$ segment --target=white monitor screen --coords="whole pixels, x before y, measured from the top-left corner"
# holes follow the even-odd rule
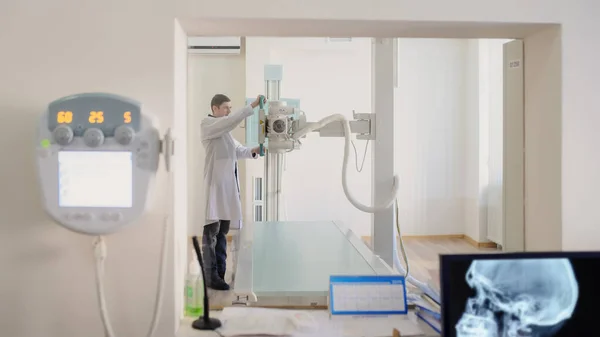
[[[100,207],[131,208],[133,201],[133,165],[131,152],[95,151],[60,151],[58,155],[58,202],[60,207]]]

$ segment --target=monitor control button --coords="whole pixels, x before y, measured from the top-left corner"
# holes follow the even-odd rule
[[[117,212],[118,213],[112,213],[110,216],[110,220],[113,221],[121,221],[123,217],[122,214]]]
[[[128,145],[133,141],[135,134],[134,130],[130,127],[125,125],[121,125],[115,129],[115,133],[114,137],[118,143],[124,146]]]
[[[92,147],[97,147],[103,144],[104,142],[104,134],[101,129],[95,128],[90,128],[85,131],[83,135],[84,142],[87,146]]]
[[[59,125],[53,130],[52,135],[54,139],[59,145],[64,146],[70,144],[73,139],[74,135],[74,133],[72,129],[68,126],[64,125]]]

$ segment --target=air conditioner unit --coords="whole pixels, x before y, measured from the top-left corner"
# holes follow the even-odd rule
[[[240,54],[241,48],[241,37],[188,37],[188,53],[193,54]]]

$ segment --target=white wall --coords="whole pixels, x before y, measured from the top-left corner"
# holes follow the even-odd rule
[[[211,113],[210,104],[212,97],[218,93],[227,95],[231,100],[234,109],[242,108],[245,103],[245,53],[243,49],[239,55],[213,55],[189,54],[188,65],[188,137],[189,141],[188,154],[190,167],[188,177],[190,188],[188,193],[191,204],[189,211],[190,222],[189,235],[202,235],[202,229],[205,223],[204,192],[203,174],[204,170],[205,150],[201,143],[200,126],[201,120]],[[245,161],[239,161],[239,168],[240,186],[245,186],[245,176],[244,171]],[[244,129],[238,127],[232,133],[235,138],[244,143]]]
[[[586,66],[589,56],[598,53],[597,49],[588,49],[580,63],[571,51],[579,45],[563,33],[562,38],[553,30],[536,34],[525,39],[525,122],[525,148],[526,153],[525,172],[525,224],[526,250],[548,251],[561,246],[566,250],[598,250],[600,246],[600,231],[593,210],[597,208],[595,187],[600,185],[600,161],[592,155],[596,150],[587,147],[598,142],[594,126],[600,123],[598,114],[587,115],[589,111],[599,109],[594,107],[594,91],[589,89],[598,86],[597,79],[600,75],[600,68],[593,65]],[[558,81],[561,77],[561,71],[555,64],[565,64],[573,66],[563,69],[563,82]],[[570,91],[578,82],[577,77],[585,84],[578,90]],[[587,31],[582,31],[577,40],[591,37]],[[564,106],[561,124],[561,115],[556,106]],[[599,45],[597,41],[590,40],[591,45]],[[546,52],[541,50],[543,46],[550,46]],[[532,99],[527,97],[541,97],[544,99]],[[563,89],[563,95],[558,94]]]
[[[468,180],[466,174],[468,150],[466,140],[470,133],[476,134],[477,129],[467,128],[467,64],[468,40],[455,39],[399,39],[399,85],[396,91],[396,130],[395,139],[397,152],[395,165],[401,180],[401,186],[399,200],[399,218],[404,235],[428,235],[463,234],[465,230],[466,185]]]
[[[180,86],[181,74],[176,77],[174,48],[177,36],[170,2],[121,1],[74,3],[63,1],[0,2],[0,42],[4,51],[13,50],[0,56],[0,113],[3,121],[11,125],[0,137],[5,145],[0,150],[5,163],[0,169],[0,216],[0,265],[3,271],[0,275],[0,325],[3,336],[33,337],[38,336],[104,336],[99,314],[95,289],[92,238],[71,232],[54,224],[43,211],[35,169],[33,144],[35,126],[48,103],[57,98],[75,93],[97,91],[117,93],[143,102],[144,112],[157,117],[162,134],[169,127],[174,126],[174,110],[182,110],[174,95],[175,85]],[[164,172],[161,162],[152,203],[146,214],[128,228],[107,238],[108,252],[105,281],[107,303],[115,331],[121,336],[144,336],[148,329],[154,303],[164,217],[173,213],[173,189],[168,187],[174,180]],[[174,247],[171,235],[169,249],[163,312],[156,336],[171,336],[175,325]],[[67,14],[71,19],[61,20]]]

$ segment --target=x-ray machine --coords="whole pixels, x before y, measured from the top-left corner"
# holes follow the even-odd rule
[[[397,44],[395,39],[373,39],[372,58],[372,111],[377,113],[354,113],[354,120],[349,122],[351,132],[357,134],[356,139],[371,140],[372,166],[372,204],[390,206],[390,195],[398,189],[394,167],[394,91],[396,83]],[[265,216],[267,221],[280,221],[282,212],[281,189],[282,164],[285,153],[299,148],[297,140],[308,132],[315,131],[322,137],[345,137],[344,121],[333,116],[320,125],[306,122],[306,116],[292,108],[279,101],[282,76],[282,67],[267,65],[265,69],[265,92],[270,103],[268,114],[259,115],[260,128],[258,141],[262,149],[265,148]],[[362,210],[372,213],[372,248],[375,254],[379,256],[389,265],[393,265],[394,207],[382,207],[366,209],[364,206]],[[307,129],[296,139],[292,139],[293,132],[303,128]],[[309,124],[315,128],[306,128]]]
[[[326,305],[329,275],[388,275],[394,272],[392,266],[408,275],[407,281],[431,295],[431,288],[410,276],[400,262],[396,249],[396,240],[394,204],[400,183],[394,173],[394,101],[396,49],[395,39],[373,39],[372,58],[373,113],[354,113],[353,120],[349,121],[342,115],[336,113],[317,122],[308,122],[304,112],[280,99],[280,82],[283,76],[282,66],[265,65],[265,77],[268,106],[261,106],[258,115],[245,125],[250,136],[255,128],[261,152],[265,157],[265,183],[266,221],[253,223],[252,230],[245,226],[242,230],[234,286],[237,304],[278,306],[287,305],[318,307]],[[281,184],[283,155],[288,152],[301,148],[299,141],[311,132],[318,132],[321,137],[345,137],[344,158],[341,183],[348,201],[356,208],[372,214],[372,249],[368,248],[359,238],[341,223],[333,221],[308,222],[288,221],[281,219]],[[354,198],[347,184],[347,175],[351,133],[357,134],[357,138],[371,140],[373,157],[372,188],[373,206],[363,205]]]

